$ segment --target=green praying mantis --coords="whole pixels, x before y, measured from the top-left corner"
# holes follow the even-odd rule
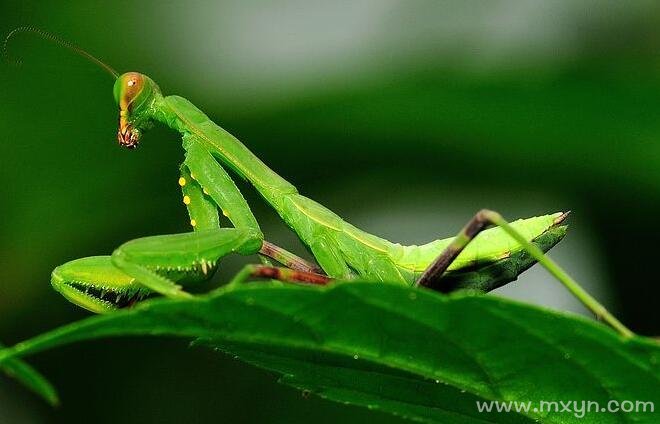
[[[479,211],[455,237],[437,240],[423,245],[404,246],[370,234],[353,226],[322,205],[300,194],[295,187],[267,166],[239,140],[216,124],[191,102],[180,96],[163,94],[157,84],[149,76],[136,72],[119,73],[87,52],[49,33],[29,27],[20,27],[11,32],[5,41],[5,55],[8,41],[19,32],[31,33],[75,51],[105,69],[114,79],[114,97],[119,107],[119,125],[117,140],[121,146],[131,149],[137,147],[144,131],[158,122],[181,134],[184,159],[180,167],[179,187],[190,218],[191,232],[141,238],[129,241],[117,248],[111,255],[76,259],[53,270],[51,282],[54,288],[71,302],[96,313],[106,313],[135,304],[148,296],[157,294],[173,298],[192,297],[186,290],[191,284],[210,278],[226,255],[260,255],[267,264],[248,266],[233,279],[238,284],[250,276],[294,282],[325,285],[333,280],[362,280],[366,282],[393,282],[445,292],[460,288],[494,289],[514,279],[532,264],[539,262],[593,312],[625,337],[633,334],[544,253],[560,241],[564,234],[560,229],[568,214],[562,212],[508,222],[498,213],[488,210]],[[228,171],[248,182],[295,233],[312,254],[318,264],[311,263],[266,240],[256,219]],[[222,227],[220,214],[227,218],[232,227]]]

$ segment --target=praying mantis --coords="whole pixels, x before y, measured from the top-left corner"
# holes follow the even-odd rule
[[[177,299],[193,296],[185,289],[193,283],[210,278],[227,255],[259,255],[282,266],[249,265],[234,278],[233,283],[239,283],[248,277],[260,277],[295,282],[324,285],[334,280],[362,280],[366,283],[392,282],[447,292],[459,287],[492,289],[512,280],[535,262],[539,262],[593,312],[624,336],[632,336],[631,332],[544,253],[562,239],[564,233],[553,233],[565,220],[568,214],[561,212],[508,222],[499,213],[485,209],[478,212],[455,237],[436,240],[423,245],[404,246],[370,234],[350,224],[324,206],[299,193],[296,187],[272,170],[235,137],[217,125],[191,102],[180,96],[163,94],[153,79],[139,72],[119,73],[84,50],[49,33],[29,27],[20,27],[11,32],[4,43],[5,55],[9,39],[21,32],[35,34],[78,53],[105,69],[114,79],[113,95],[119,107],[117,140],[120,146],[130,149],[137,147],[145,130],[156,124],[164,125],[181,134],[184,157],[178,182],[190,218],[191,232],[140,238],[123,243],[109,256],[97,256],[74,260],[58,267],[52,273],[52,287],[73,303],[96,313],[106,313],[133,305],[153,293]],[[248,182],[277,213],[309,250],[318,264],[311,263],[266,240],[260,227],[247,202],[235,184],[229,171]],[[232,226],[222,227],[220,214],[227,218]]]

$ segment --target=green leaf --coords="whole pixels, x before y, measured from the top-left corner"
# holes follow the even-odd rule
[[[659,345],[654,341],[639,337],[625,339],[599,323],[574,316],[557,313],[491,296],[477,296],[464,292],[447,295],[396,285],[352,282],[321,288],[271,283],[250,283],[232,286],[189,300],[153,300],[134,309],[108,315],[92,317],[49,332],[0,353],[0,361],[14,354],[32,353],[66,343],[93,338],[122,335],[171,335],[192,338],[282,375],[282,381],[331,399],[369,407],[426,422],[479,423],[489,422],[502,423],[540,421],[546,423],[597,423],[658,422],[654,413],[591,413],[580,419],[572,413],[557,411],[482,414],[477,411],[476,400],[529,401],[538,406],[540,401],[594,401],[605,407],[610,400],[649,401],[657,403],[660,394]]]
[[[14,378],[19,381],[35,393],[41,397],[52,406],[57,406],[60,402],[56,391],[52,385],[39,372],[23,361],[15,358],[11,358],[2,363],[2,371],[9,376]],[[0,343],[0,348],[5,346]]]

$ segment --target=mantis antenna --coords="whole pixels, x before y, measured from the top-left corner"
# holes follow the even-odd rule
[[[16,35],[22,33],[29,33],[40,37],[45,40],[52,42],[62,47],[66,48],[83,57],[102,68],[116,79],[120,75],[113,68],[83,49],[53,34],[43,30],[29,26],[24,26],[13,29],[7,36],[4,41],[2,48],[2,57],[10,63],[21,64],[21,60],[10,60],[10,57],[8,53],[8,46],[11,39]]]

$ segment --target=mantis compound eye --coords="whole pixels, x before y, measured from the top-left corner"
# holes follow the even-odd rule
[[[138,72],[129,72],[120,76],[115,83],[114,92],[115,98],[121,110],[132,110],[142,102],[140,98],[145,85],[146,77]]]

